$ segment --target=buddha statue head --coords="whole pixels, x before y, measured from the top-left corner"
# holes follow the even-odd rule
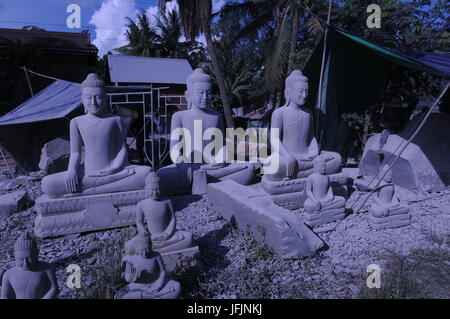
[[[144,258],[149,258],[152,254],[152,250],[153,246],[152,245],[152,241],[150,235],[147,233],[143,233],[138,235],[136,244],[135,253],[135,254]]]
[[[14,248],[15,261],[17,266],[25,270],[33,270],[38,262],[38,255],[39,253],[36,240],[33,238],[29,232],[26,232],[20,236],[15,243]]]
[[[210,76],[204,73],[203,69],[197,67],[191,75],[187,77],[187,89],[185,93],[186,99],[188,103],[188,108],[193,108],[205,109],[209,107],[211,103],[211,80]]]
[[[122,259],[122,266],[125,266],[123,276],[126,281],[130,283],[150,283],[154,281],[155,278],[152,273],[156,270],[154,266],[155,256],[158,256],[152,250],[152,243],[150,235],[146,233],[138,235],[135,248],[135,253],[132,255],[125,255]]]
[[[98,75],[94,73],[90,73],[86,78],[81,84],[82,100],[84,107],[86,113],[90,113],[94,115],[99,115],[105,112],[107,103],[106,94],[106,84]]]
[[[160,196],[160,178],[158,177],[156,172],[150,172],[147,176],[145,180],[145,189],[147,193],[147,197],[151,198],[155,200],[158,200]]]
[[[324,157],[322,156],[317,156],[314,161],[314,172],[317,173],[321,174],[325,174],[326,168],[326,161]]]
[[[298,106],[304,105],[306,101],[308,94],[309,87],[308,82],[308,77],[303,76],[302,72],[298,70],[294,70],[285,80],[285,91],[286,105],[289,105],[291,102]]]

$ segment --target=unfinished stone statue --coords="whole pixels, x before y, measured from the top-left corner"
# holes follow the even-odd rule
[[[392,181],[391,171],[389,166],[385,165],[379,175],[383,176],[384,172],[387,172],[374,194],[373,198],[373,202],[369,208],[369,221],[373,228],[378,229],[402,227],[410,224],[411,217],[409,212],[410,208],[406,205],[401,203],[400,199],[395,195],[395,187]]]
[[[371,178],[376,175],[380,167],[380,158],[383,159],[381,165],[386,164],[389,160],[398,156],[400,157],[391,169],[392,173],[392,180],[395,185],[400,188],[415,192],[432,192],[450,189],[450,162],[448,159],[450,156],[450,126],[448,126],[450,119],[450,114],[442,113],[431,113],[421,130],[420,129],[410,143],[407,143],[412,133],[418,126],[422,122],[424,114],[420,113],[415,116],[409,121],[404,129],[398,133],[385,136],[381,133],[375,134],[370,137],[365,144],[364,151],[359,167],[360,173],[367,178]],[[403,145],[407,145],[404,150]]]
[[[155,172],[151,172],[146,179],[146,190],[148,198],[138,203],[136,211],[136,222],[138,235],[126,243],[125,249],[128,254],[133,255],[135,251],[136,244],[140,235],[145,234],[151,235],[153,245],[153,249],[161,253],[172,253],[183,254],[183,252],[190,254],[198,252],[198,248],[193,246],[192,233],[185,231],[176,230],[176,222],[172,203],[170,199],[160,199],[159,186],[160,180]]]
[[[214,138],[204,139],[205,132],[209,132],[213,129],[219,129],[224,137],[223,119],[220,113],[209,108],[211,103],[211,78],[201,68],[197,68],[187,79],[187,90],[185,94],[188,102],[188,110],[180,111],[175,113],[172,118],[171,125],[171,133],[185,131],[191,136],[190,140],[180,135],[178,139],[177,138],[171,139],[170,149],[175,155],[173,159],[176,164],[160,169],[158,173],[164,183],[161,185],[163,194],[171,194],[191,192],[194,176],[193,171],[201,169],[206,171],[207,175],[208,181],[231,179],[241,184],[247,185],[253,181],[254,175],[254,165],[251,163],[226,163],[226,150],[223,141],[218,141],[222,148],[218,150],[213,159],[210,159],[210,163],[206,162],[204,156],[204,149]],[[182,151],[178,147],[181,142],[183,146]],[[201,138],[201,143],[196,142],[196,138]],[[174,183],[175,178],[177,182]]]
[[[16,266],[6,271],[3,276],[1,287],[1,299],[53,299],[57,298],[59,290],[54,269],[52,265],[38,260],[39,253],[36,240],[28,233],[24,233],[17,240],[14,247]]]
[[[180,295],[181,287],[179,283],[166,277],[166,272],[160,254],[152,250],[152,243],[151,238],[148,233],[142,233],[137,237],[135,245],[136,250],[134,255],[125,255],[122,260],[122,266],[124,269],[124,278],[129,284],[121,291],[116,295],[116,299],[175,299]]]
[[[329,176],[325,175],[326,169],[326,159],[322,156],[318,156],[315,161],[314,166],[314,173],[309,176],[306,183],[305,190],[307,198],[304,203],[304,207],[306,212],[305,223],[311,226],[314,226],[324,224],[341,219],[345,217],[345,198],[340,196],[334,196]]]
[[[273,112],[271,122],[271,129],[279,129],[279,141],[271,141],[271,146],[278,145],[278,149],[272,149],[273,155],[269,156],[264,164],[266,168],[275,155],[279,157],[278,169],[274,173],[264,174],[262,182],[263,188],[274,200],[278,204],[284,207],[293,208],[301,207],[305,199],[298,196],[302,191],[306,182],[305,178],[313,173],[314,160],[319,154],[325,158],[326,164],[325,174],[333,174],[339,171],[341,163],[341,157],[338,153],[326,151],[319,152],[318,144],[314,133],[312,112],[304,106],[308,93],[308,79],[298,70],[294,70],[285,80],[285,92],[286,104]],[[346,176],[332,176],[332,183],[345,185],[347,181]],[[271,134],[271,140],[275,136]],[[296,204],[290,205],[290,201]]]
[[[106,85],[96,74],[90,73],[81,85],[82,99],[86,114],[72,119],[70,123],[70,157],[68,171],[47,176],[42,181],[42,191],[50,197],[60,197],[68,194],[87,195],[137,190],[143,188],[145,176],[150,172],[150,168],[145,166],[131,165],[128,161],[128,151],[126,141],[126,137],[128,126],[124,117],[112,115],[107,109]],[[84,167],[80,165],[82,144],[85,150]]]

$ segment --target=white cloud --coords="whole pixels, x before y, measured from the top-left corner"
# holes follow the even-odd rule
[[[136,13],[134,0],[105,0],[102,4],[99,10],[94,13],[89,22],[95,26],[96,37],[93,43],[99,50],[99,56],[101,57],[109,51],[111,51],[116,48],[127,44],[126,35],[126,16],[135,19],[135,13]]]
[[[221,8],[225,5],[226,1],[224,0],[213,0],[212,3],[212,13],[216,13],[217,11],[221,10]]]
[[[127,44],[126,33],[126,22],[125,18],[129,17],[135,20],[137,11],[136,9],[134,0],[104,0],[99,10],[94,13],[89,22],[95,26],[96,37],[93,43],[99,50],[99,56],[101,57],[109,51]],[[158,6],[150,6],[146,11],[152,26],[156,26],[156,20],[153,15],[159,16]],[[226,1],[224,0],[212,0],[212,12],[217,12],[225,5]],[[176,1],[171,1],[166,4],[166,11],[178,10],[178,5]],[[196,40],[206,45],[205,36],[201,35]],[[181,36],[180,41],[185,41],[185,37]]]
[[[158,6],[150,6],[146,11],[146,13],[150,20],[150,24],[154,27],[156,27],[157,23],[155,16],[159,17],[160,16],[159,13]],[[167,3],[166,4],[166,12],[170,12],[170,11],[174,10],[178,11],[178,5],[176,1],[172,1]]]

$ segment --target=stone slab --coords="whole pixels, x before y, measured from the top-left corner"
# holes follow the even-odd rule
[[[195,261],[200,254],[198,246],[193,246],[195,247],[191,247],[184,249],[170,252],[160,253],[165,266],[166,271],[173,271],[177,266],[181,266],[182,262],[191,261]]]
[[[297,258],[316,255],[318,249],[322,248],[324,244],[322,240],[307,226],[295,216],[292,212],[277,205],[261,190],[241,185],[231,180],[221,182],[212,184],[208,184],[208,199],[210,207],[220,215],[229,220],[234,219],[240,229],[250,231],[257,241],[264,243],[273,248],[275,253],[285,259]]]
[[[12,214],[22,210],[26,205],[28,200],[28,196],[26,191],[17,191],[9,193],[0,196],[0,218],[4,218],[8,217]]]
[[[322,212],[314,213],[313,214],[305,213],[305,224],[309,225],[310,226],[317,226],[333,222],[339,220],[343,219],[345,216],[345,208],[341,208],[343,209],[334,209]]]
[[[41,238],[52,237],[64,235],[122,227],[135,224],[136,204],[147,197],[145,190],[133,191],[94,195],[51,199],[46,194],[38,198],[35,203],[35,209],[38,214],[35,220],[35,235]]]
[[[406,226],[411,224],[411,216],[409,213],[407,214],[396,215],[378,218],[373,216],[374,215],[369,214],[369,222],[371,226],[375,229],[383,229],[396,228]]]
[[[306,199],[306,195],[304,192],[304,188],[307,178],[303,178],[279,181],[272,181],[262,176],[261,186],[265,193],[279,206],[292,210],[298,209],[303,207],[303,204]],[[343,173],[338,173],[329,175],[331,184],[333,190],[333,194],[337,196],[348,197],[348,187],[349,179],[347,175]]]

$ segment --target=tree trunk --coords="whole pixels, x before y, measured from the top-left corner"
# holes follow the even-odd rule
[[[293,16],[292,19],[292,24],[291,39],[289,55],[288,68],[287,75],[291,75],[290,74],[293,70],[294,60],[294,56],[296,49],[296,45],[298,33],[298,29],[299,27],[298,22],[299,18],[298,14],[298,10],[294,10]]]
[[[214,48],[210,29],[211,28],[207,27],[204,34],[206,39],[207,47],[208,52],[211,58],[212,63],[214,72],[217,82],[223,106],[225,119],[228,127],[230,128],[234,128],[234,124],[231,110],[227,94],[226,93],[224,78],[223,74],[220,68],[219,62]]]

